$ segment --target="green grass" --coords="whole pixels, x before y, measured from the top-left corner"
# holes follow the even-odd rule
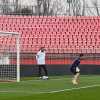
[[[95,76],[91,75],[89,76],[81,76],[80,80],[80,84],[77,86],[72,85],[71,80],[71,76],[53,76],[48,80],[39,80],[37,77],[33,78],[34,77],[28,78],[23,78],[21,82],[19,83],[0,83],[0,100],[99,100],[100,98],[100,86],[98,86],[87,88],[83,88],[75,90],[75,89],[69,91],[65,89],[67,89],[78,88],[87,86],[98,85],[100,84],[100,76]],[[50,92],[53,91],[58,91],[61,90],[65,90],[65,91],[53,93]]]

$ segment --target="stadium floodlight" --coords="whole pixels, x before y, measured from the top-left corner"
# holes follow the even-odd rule
[[[20,80],[20,44],[19,40],[20,38],[20,34],[16,32],[8,32],[0,31],[0,81],[15,81],[19,82]]]

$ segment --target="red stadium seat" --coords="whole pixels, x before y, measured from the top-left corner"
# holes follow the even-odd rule
[[[43,46],[47,48],[47,49],[50,48],[53,50],[48,50],[48,53],[69,53],[100,53],[99,47],[100,43],[100,37],[99,30],[100,32],[99,23],[100,25],[99,21],[100,19],[94,17],[90,19],[90,17],[86,18],[87,17],[77,17],[77,19],[76,19],[73,17],[70,18],[66,17],[50,17],[44,16],[46,17],[26,16],[0,16],[0,29],[4,31],[11,31],[20,32],[21,34],[21,44],[24,45],[21,49],[22,52],[28,51],[33,52],[39,49],[40,46]],[[11,40],[5,40],[9,43],[14,43],[9,41]],[[29,47],[26,46],[29,45],[33,45]],[[38,46],[35,46],[36,45]]]

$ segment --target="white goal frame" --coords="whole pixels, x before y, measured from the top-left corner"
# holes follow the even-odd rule
[[[16,52],[17,56],[16,61],[17,66],[16,69],[17,67],[16,72],[17,70],[16,75],[16,82],[20,82],[20,34],[17,32],[10,32],[0,31],[0,36],[5,36],[3,37],[15,35],[16,39]]]

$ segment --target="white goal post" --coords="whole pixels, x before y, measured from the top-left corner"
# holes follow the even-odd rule
[[[19,43],[20,39],[20,34],[16,32],[8,32],[0,31],[0,81],[13,81],[20,82],[20,41]]]

